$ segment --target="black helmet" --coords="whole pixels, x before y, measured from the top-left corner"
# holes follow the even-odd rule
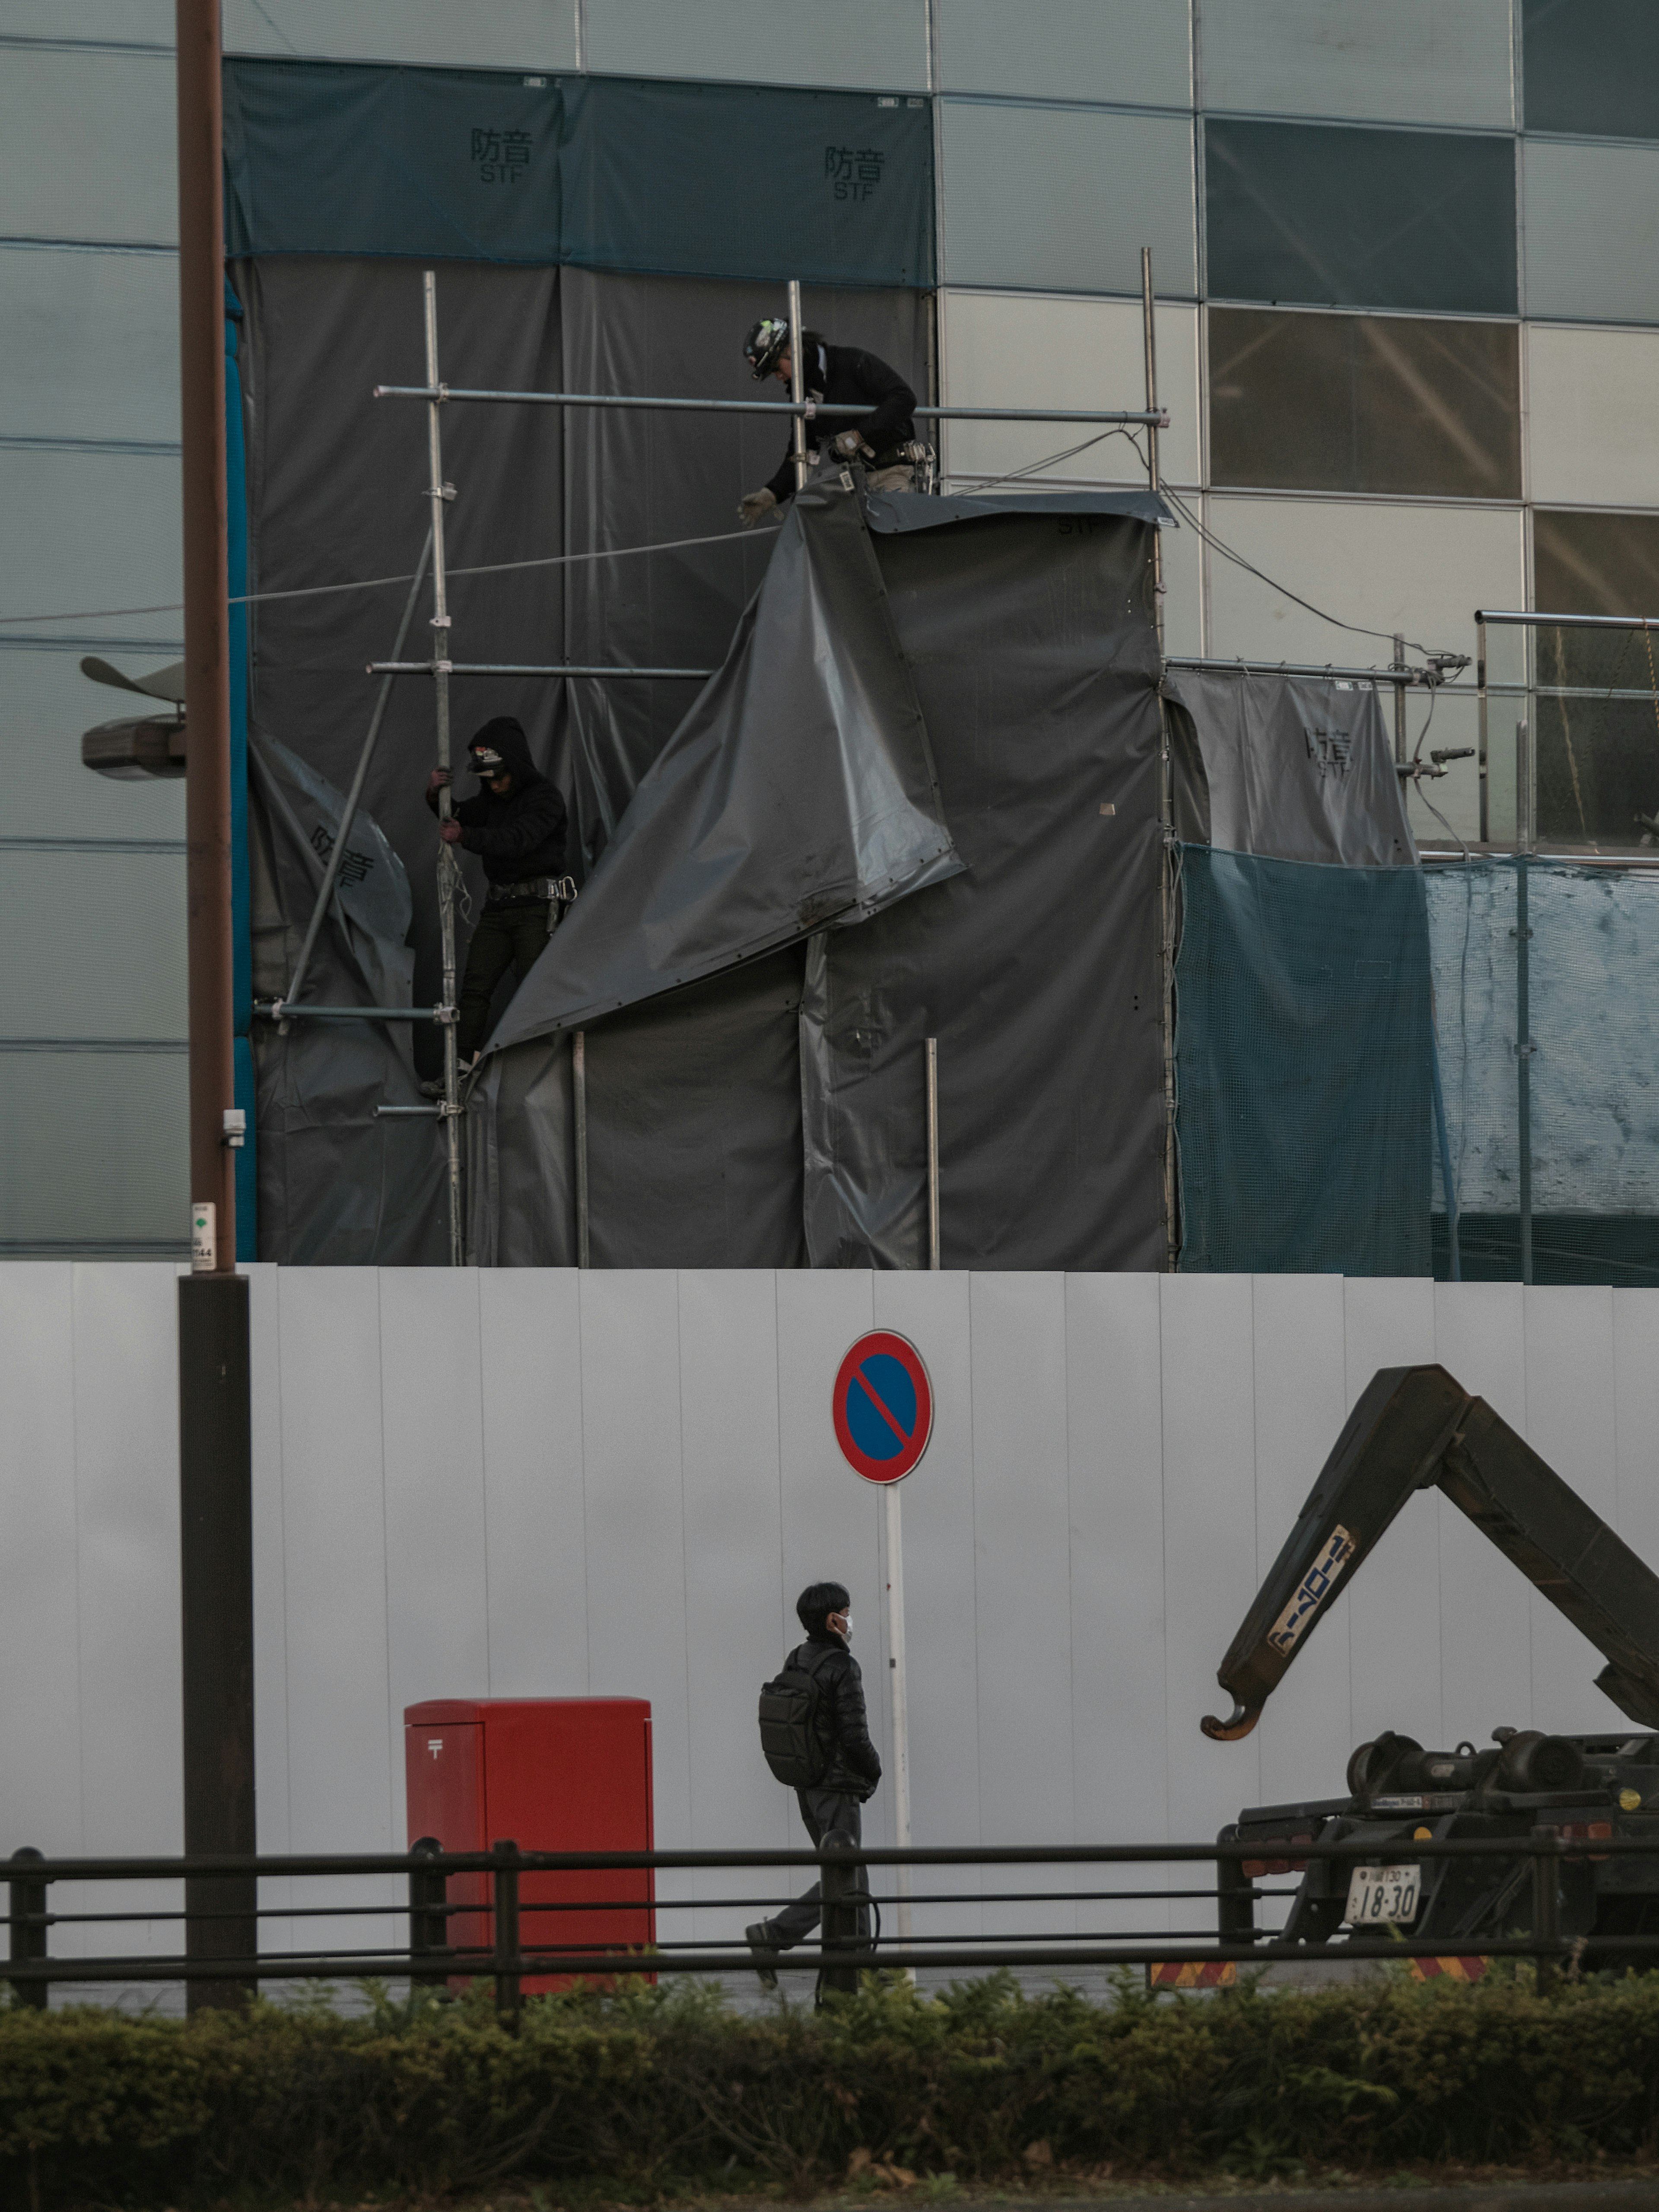
[[[767,317],[757,322],[751,328],[744,343],[744,352],[751,366],[754,380],[763,380],[773,374],[781,356],[790,348],[790,327],[787,320]]]

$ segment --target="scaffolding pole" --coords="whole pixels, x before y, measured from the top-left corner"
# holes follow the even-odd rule
[[[802,356],[802,319],[799,281],[791,279],[787,289],[791,356],[792,457],[797,492],[805,485],[807,471],[804,404],[804,370]]]
[[[625,667],[565,664],[470,664],[448,661],[442,664],[446,678],[454,676],[529,678],[628,678],[707,680],[715,670],[673,667]],[[392,661],[368,664],[367,672],[390,678],[400,675],[434,675],[438,661]]]
[[[829,407],[812,401],[724,400],[656,396],[629,396],[450,387],[434,383],[420,386],[379,386],[373,388],[374,398],[410,399],[428,404],[464,403],[507,403],[631,410],[796,416],[810,419],[820,416],[860,416],[877,412],[874,406],[844,402]],[[910,410],[914,419],[1049,422],[1170,428],[1167,411],[980,408],[917,405]]]
[[[435,271],[422,272],[426,367],[430,393],[428,408],[428,449],[431,530],[433,664],[437,758],[440,769],[451,769],[451,737],[448,684],[450,618],[447,609],[443,508],[450,494],[443,477]],[[458,1042],[455,1022],[443,1024],[443,1096],[441,1114],[447,1146],[448,1240],[451,1266],[461,1266],[464,1255],[460,1158]],[[455,880],[459,871],[447,842],[441,848],[438,869],[442,1003],[447,1009],[457,1004]],[[438,811],[441,829],[453,819],[453,788],[447,779],[438,791]]]
[[[1164,1115],[1164,1118],[1163,1194],[1166,1272],[1175,1272],[1178,1256],[1176,1105],[1174,939],[1176,921],[1176,871],[1177,859],[1173,818],[1173,773],[1168,709],[1161,684],[1158,688],[1160,867],[1159,873],[1159,943]],[[1148,489],[1155,499],[1160,495],[1153,271],[1150,246],[1141,251],[1141,283],[1147,449]],[[1153,529],[1152,554],[1156,638],[1161,663],[1164,647],[1164,585],[1160,531]]]

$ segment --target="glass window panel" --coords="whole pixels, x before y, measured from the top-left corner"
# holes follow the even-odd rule
[[[1659,204],[1659,148],[1528,139],[1522,142],[1525,208],[1526,312],[1529,317],[1632,324],[1659,322],[1659,256],[1654,252],[1654,210]]]
[[[1210,109],[1509,128],[1512,122],[1512,40],[1509,0],[1219,0],[1202,10],[1202,103]]]
[[[951,99],[943,107],[944,203],[943,240],[948,278],[952,283],[1000,289],[1140,295],[1140,247],[1151,246],[1159,295],[1192,298],[1196,290],[1192,125],[1188,118]]]
[[[1540,691],[1535,701],[1539,836],[1555,843],[1628,846],[1656,837],[1650,824],[1659,817],[1659,645],[1644,630],[1600,633],[1546,628],[1534,632],[1535,674],[1538,684],[1655,691],[1652,700],[1561,698]],[[1540,610],[1565,613],[1652,615],[1659,623],[1659,516],[1541,511],[1534,514],[1534,604]]]
[[[1524,123],[1528,130],[1640,137],[1659,137],[1659,11],[1650,0],[1522,0]]]
[[[1030,0],[1016,8],[1005,0],[939,0],[941,82],[945,90],[1106,101],[1121,105],[1191,106],[1190,18],[1188,0]]]
[[[1499,313],[1516,311],[1514,141],[1510,137],[1211,118],[1205,124],[1208,293],[1214,297],[1291,303]]]
[[[1518,327],[1513,324],[1213,308],[1208,319],[1212,482],[1220,484],[1513,499],[1520,497]]]
[[[586,67],[599,72],[792,84],[895,88],[922,92],[927,86],[927,50],[925,0],[842,0],[830,11],[814,0],[586,0]]]

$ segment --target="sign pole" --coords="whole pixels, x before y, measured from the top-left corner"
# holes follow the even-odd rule
[[[887,1484],[884,1492],[887,1575],[887,1626],[889,1641],[895,1846],[908,1850],[912,1843],[908,1751],[901,1484]],[[902,1864],[896,1869],[897,1896],[896,1916],[898,1942],[907,1946],[911,1937],[910,1868]]]

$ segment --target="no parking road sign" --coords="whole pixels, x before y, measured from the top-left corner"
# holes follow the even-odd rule
[[[833,1398],[834,1428],[843,1455],[860,1477],[880,1485],[896,1484],[914,1469],[925,1453],[931,1432],[933,1402],[928,1375],[918,1351],[906,1338],[893,1333],[877,1331],[859,1338],[848,1350],[837,1373]]]

